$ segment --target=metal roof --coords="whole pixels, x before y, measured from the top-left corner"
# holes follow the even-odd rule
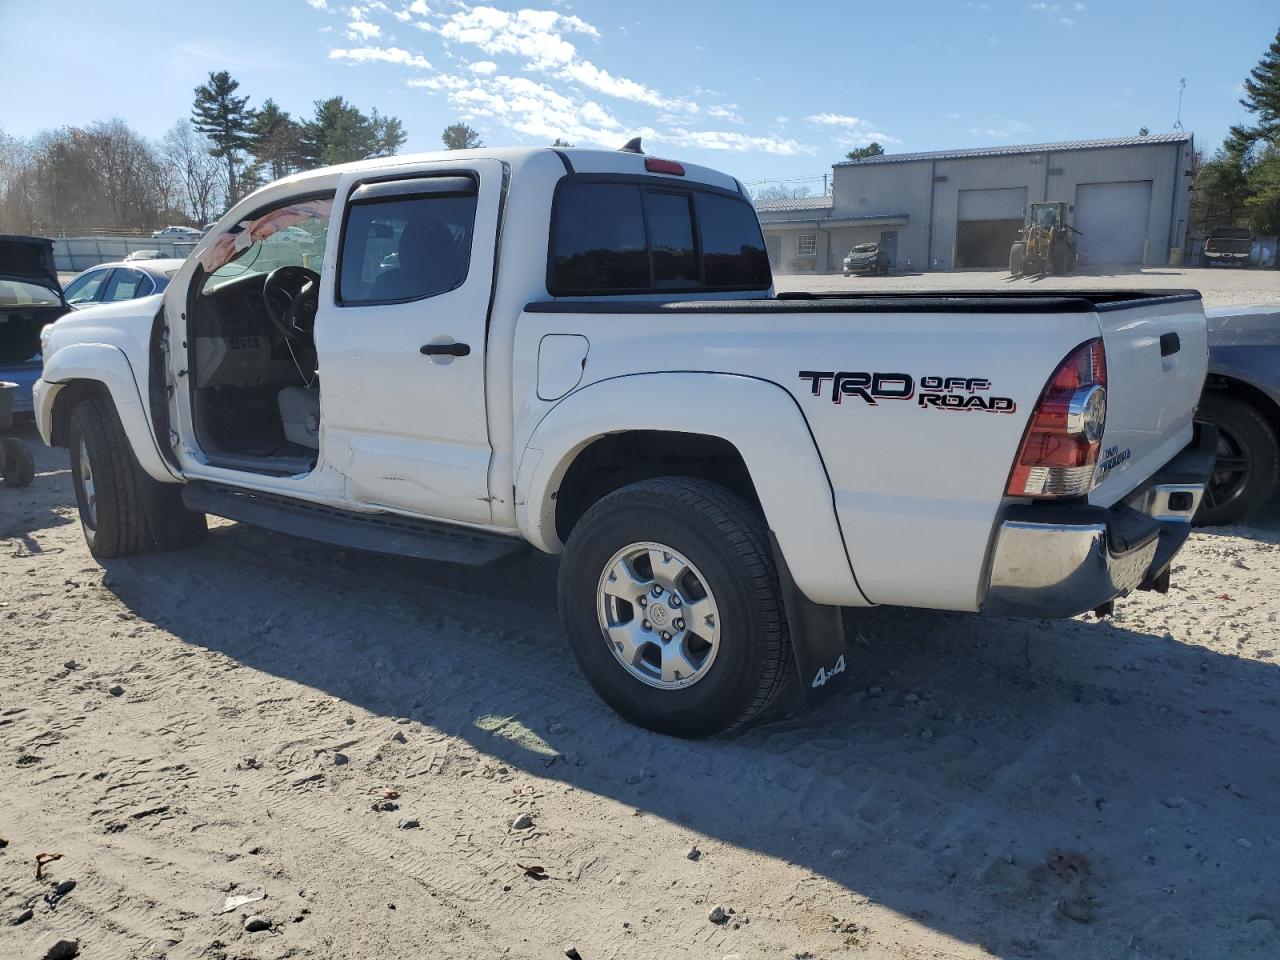
[[[759,212],[784,212],[808,210],[830,209],[833,204],[833,196],[829,194],[817,196],[805,196],[781,199],[757,200],[754,205]]]
[[[887,154],[835,163],[835,167],[917,161],[990,157],[1124,147],[1179,143],[1191,141],[1191,134],[1180,132],[1166,134],[1113,138],[1104,138],[1022,145],[997,146],[924,152]]]

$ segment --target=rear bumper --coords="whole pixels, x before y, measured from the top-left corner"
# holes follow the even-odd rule
[[[1135,589],[1167,590],[1170,563],[1189,536],[1190,524],[1214,465],[1217,440],[1216,427],[1197,422],[1193,442],[1122,503],[1108,509],[1087,504],[1029,504],[1008,507],[993,549],[988,591],[981,612],[996,615],[1046,618],[1067,617],[1099,608]]]

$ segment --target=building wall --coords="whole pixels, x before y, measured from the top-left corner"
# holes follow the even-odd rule
[[[767,238],[778,237],[781,243],[780,262],[774,269],[781,274],[811,272],[824,272],[832,268],[828,266],[830,254],[829,237],[830,231],[819,227],[812,223],[805,225],[771,223],[762,218],[762,229]],[[816,252],[814,256],[802,257],[799,252],[799,238],[806,235],[816,237]]]
[[[1151,201],[1147,226],[1147,264],[1169,264],[1171,251],[1185,244],[1190,180],[1182,174],[1188,168],[1188,142],[1047,153],[838,166],[834,168],[834,217],[856,216],[881,211],[904,211],[910,216],[906,226],[899,228],[898,261],[905,268],[909,259],[913,268],[948,269],[954,266],[959,194],[961,190],[1025,187],[1029,203],[1046,200],[1074,203],[1078,183],[1152,180]]]

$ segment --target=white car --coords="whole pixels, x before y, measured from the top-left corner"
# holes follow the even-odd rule
[[[190,227],[177,225],[171,225],[151,233],[151,239],[159,239],[185,241],[198,240],[203,236],[202,230]]]
[[[694,737],[738,726],[766,712],[790,675],[815,696],[848,675],[841,610],[885,604],[1043,618],[1105,610],[1131,589],[1164,589],[1213,465],[1216,432],[1192,422],[1206,371],[1206,327],[1199,294],[1189,291],[775,296],[759,222],[741,183],[725,173],[628,151],[535,148],[458,151],[371,160],[300,174],[260,189],[231,210],[179,270],[164,294],[67,316],[47,331],[35,416],[45,442],[69,448],[84,537],[99,559],[202,541],[208,513],[349,547],[478,565],[526,547],[563,555],[558,599],[572,651],[586,677],[609,704],[639,725]]]

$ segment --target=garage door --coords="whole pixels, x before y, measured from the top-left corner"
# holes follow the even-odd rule
[[[1073,225],[1082,235],[1077,237],[1082,261],[1088,264],[1139,264],[1143,262],[1147,236],[1152,182],[1140,181],[1082,184],[1077,186]]]
[[[958,219],[962,221],[1014,219],[1022,222],[1026,200],[1026,188],[1003,188],[1001,189],[969,190],[959,190]]]
[[[955,256],[955,266],[959,268],[972,267],[998,267],[1008,264],[1009,250],[1023,225],[1027,188],[1001,188],[959,191]]]

